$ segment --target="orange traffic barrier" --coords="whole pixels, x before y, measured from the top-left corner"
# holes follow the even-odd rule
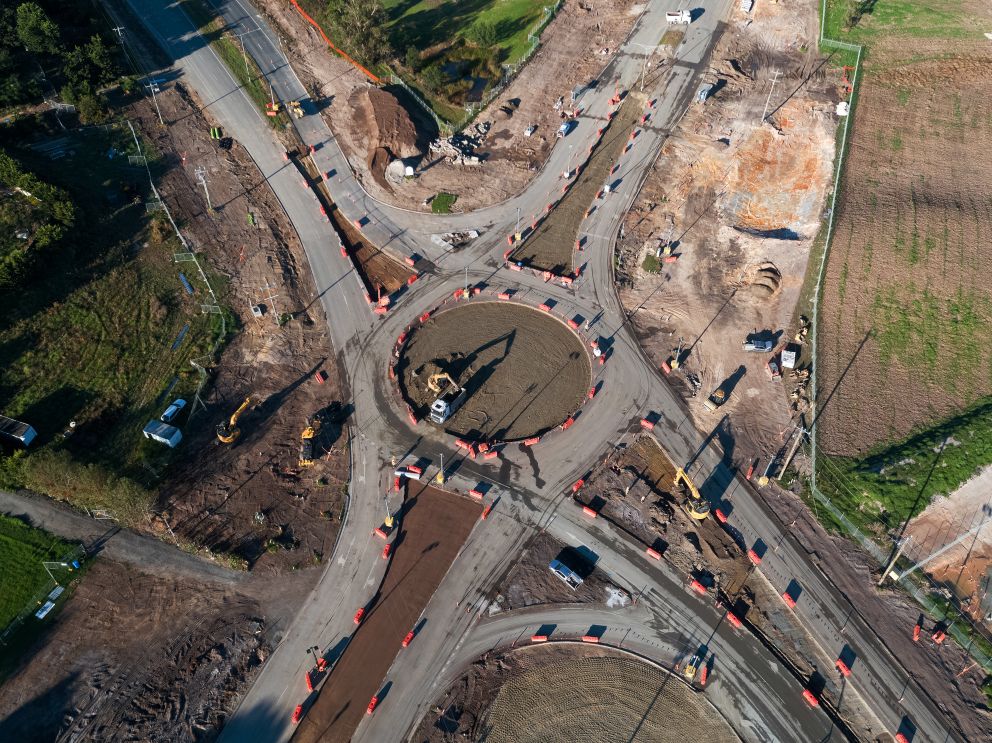
[[[788,591],[782,593],[783,600],[790,608],[794,608],[796,605],[796,601],[791,595]]]
[[[731,625],[736,628],[740,629],[742,626],[742,622],[740,618],[736,616],[733,612],[728,610],[726,618]]]
[[[755,565],[760,565],[762,558],[756,553],[754,549],[749,549],[747,553],[749,560]]]
[[[455,446],[458,448],[463,448],[467,449],[469,448],[469,444],[463,440],[459,439],[455,439]]]
[[[419,277],[419,275],[417,274],[413,274],[408,278],[407,283],[407,285],[411,285],[415,283]]]
[[[564,421],[561,425],[561,430],[566,430],[574,424],[575,420],[574,416],[570,416],[569,418]]]
[[[551,309],[549,305],[543,303],[539,305],[540,309],[549,313]]]
[[[501,292],[497,295],[500,300],[509,300],[510,298],[510,294],[506,292]]]
[[[366,710],[366,714],[369,715],[373,714],[374,710],[375,710],[378,703],[378,696],[373,696],[370,701],[368,705]]]
[[[507,249],[503,254],[503,260],[506,261],[511,253],[513,252],[512,247],[511,249]]]
[[[807,689],[803,691],[803,697],[810,706],[815,708],[819,706],[819,701],[812,691]]]
[[[706,594],[706,589],[704,585],[700,581],[693,579],[690,585],[693,590],[698,593],[702,595]]]
[[[348,253],[345,247],[342,246],[340,249],[340,253],[342,258],[346,258],[348,257]]]
[[[407,465],[405,469],[409,472],[414,473],[418,475],[423,475],[423,470],[421,467],[414,465]]]
[[[666,375],[671,373],[671,368],[668,362],[667,361],[663,361],[661,365],[662,372],[663,371]]]
[[[918,642],[920,637],[921,627],[918,623],[914,627],[913,638],[914,642]]]
[[[514,271],[522,271],[522,266],[519,265],[515,263],[511,263],[510,265],[509,263],[509,268]]]
[[[313,686],[311,674],[308,670],[305,674],[305,679],[307,690],[311,692],[313,691]]]
[[[573,278],[568,276],[561,276],[560,279],[563,285],[567,286],[571,286],[573,282]]]
[[[507,244],[512,246],[514,238],[513,235],[507,235]],[[504,259],[505,257],[506,253],[505,255],[504,253]]]
[[[382,560],[388,559],[391,552],[391,544],[386,544],[383,549],[381,555]]]
[[[481,520],[486,520],[491,512],[493,505],[489,504],[483,511],[481,515]]]
[[[656,424],[646,418],[641,418],[640,424],[643,429],[649,430],[653,430]]]
[[[430,311],[427,311],[419,317],[419,320],[421,324],[425,323],[430,317],[431,315]]]
[[[554,207],[554,205],[553,203],[549,203],[548,205],[547,203],[545,210],[546,212],[550,212]]]
[[[933,633],[932,638],[937,645],[941,644],[946,638],[946,633],[942,630],[938,630]]]
[[[401,483],[401,478],[398,476],[394,478],[394,489],[395,493],[400,491]]]
[[[907,736],[901,732],[896,734],[895,739],[896,743],[909,743]]]
[[[588,399],[592,399],[596,396],[597,391],[596,387],[594,387],[589,389],[588,394]]]
[[[325,207],[322,204],[319,208],[319,210],[322,216],[326,217],[327,216]]]
[[[708,666],[704,664],[700,670],[699,677],[699,682],[701,686],[705,686],[708,676]]]
[[[577,239],[575,243],[575,247],[577,251],[582,249],[582,241],[581,239]]]
[[[598,512],[588,506],[583,506],[582,509],[584,514],[593,518],[595,518],[598,516]]]
[[[548,635],[532,635],[531,642],[537,643],[544,642],[548,642]]]
[[[408,408],[408,417],[412,425],[416,426],[418,422],[418,417],[411,411],[413,410]]]
[[[395,366],[391,363],[389,366],[389,377],[391,380],[395,380]]]
[[[584,484],[584,479],[581,478],[575,482],[572,487],[572,492],[574,493],[578,491]]]
[[[318,370],[314,375],[314,379],[318,384],[322,384],[326,381],[327,375],[324,370]]]
[[[842,675],[846,677],[851,675],[851,670],[849,666],[845,663],[843,659],[839,658],[835,661],[835,665]]]
[[[600,641],[599,636],[593,635],[585,635],[581,638],[582,642],[589,643],[599,643]]]
[[[499,452],[494,450],[490,450],[484,454],[484,459],[489,460],[499,457]]]
[[[570,328],[574,329],[573,330],[578,328],[579,323],[575,320],[570,318],[567,322]]]
[[[679,255],[670,255],[663,258],[663,263],[672,263],[677,262]]]
[[[458,288],[460,289],[455,290],[453,294],[454,298],[458,299],[462,297],[465,293],[464,289]]]
[[[475,499],[479,500],[483,500],[483,493],[476,489],[471,489],[468,494]]]
[[[398,337],[396,343],[396,345],[400,345],[404,343],[407,337],[407,333],[404,331]]]
[[[380,527],[376,527],[373,532],[377,536],[383,539],[388,539],[388,533],[384,529]]]
[[[714,513],[717,519],[720,523],[727,523],[727,517],[721,508],[717,508]]]
[[[373,310],[374,313],[378,315],[384,315],[388,313],[388,307],[382,306],[376,306]]]
[[[362,221],[358,219],[354,219],[356,220],[353,220],[353,223],[356,228],[360,230],[362,229]]]
[[[651,558],[657,560],[661,560],[661,553],[654,549],[650,547],[646,549],[646,554]]]
[[[532,446],[540,442],[540,437],[531,437],[523,441],[523,445],[528,446]]]

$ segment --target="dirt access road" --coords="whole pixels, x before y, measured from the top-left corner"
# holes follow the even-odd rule
[[[512,83],[475,120],[492,124],[477,153],[486,159],[483,166],[463,165],[428,156],[426,141],[436,134],[436,124],[413,103],[408,113],[394,105],[381,104],[375,114],[367,99],[367,78],[348,63],[330,52],[315,30],[300,17],[289,3],[263,0],[255,4],[277,25],[297,71],[340,143],[357,178],[376,200],[402,207],[425,210],[424,199],[443,191],[458,195],[457,210],[467,211],[501,202],[521,191],[548,158],[561,119],[554,103],[563,96],[567,105],[572,89],[599,76],[646,6],[635,0],[587,0],[564,3],[555,19],[541,35],[541,47]],[[413,181],[383,178],[378,166],[374,175],[371,166],[377,149],[390,152],[389,159],[420,150],[421,156],[407,161],[420,163],[420,173]],[[524,130],[533,125],[537,129],[532,137],[524,137]],[[404,121],[402,129],[394,123],[397,118]],[[413,134],[412,124],[421,131]]]
[[[392,683],[404,683],[400,678],[383,682],[407,632],[422,630],[421,614],[479,518],[481,507],[468,499],[411,481],[403,506],[397,533],[392,537],[393,551],[385,577],[377,593],[365,607],[365,618],[348,643],[343,655],[332,668],[329,678],[312,703],[305,703],[306,716],[293,737],[295,743],[349,740],[363,718],[372,695],[378,695],[380,704],[388,704],[388,691]]]

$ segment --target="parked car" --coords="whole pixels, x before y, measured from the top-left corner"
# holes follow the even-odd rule
[[[743,351],[760,352],[770,352],[774,347],[773,341],[769,340],[749,339],[743,342]]]
[[[161,421],[165,423],[171,423],[185,407],[187,403],[182,399],[175,399],[163,413],[160,418]]]

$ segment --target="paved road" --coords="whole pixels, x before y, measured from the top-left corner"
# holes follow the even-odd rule
[[[519,288],[524,301],[556,300],[558,314],[599,318],[591,332],[613,346],[610,362],[594,371],[604,388],[567,434],[550,436],[540,445],[535,459],[508,451],[499,468],[471,462],[462,466],[463,477],[478,475],[501,483],[509,490],[508,501],[526,505],[532,522],[541,523],[574,507],[562,504],[566,488],[601,456],[605,444],[623,435],[649,410],[663,416],[656,432],[676,461],[694,460],[692,474],[706,496],[730,510],[730,522],[751,545],[760,538],[769,548],[760,568],[779,592],[798,584],[796,613],[831,658],[848,643],[859,656],[843,697],[860,696],[879,719],[881,730],[896,732],[907,715],[919,729],[916,740],[950,740],[942,715],[909,678],[881,641],[809,560],[806,553],[749,487],[723,464],[730,459],[713,444],[696,454],[701,442],[676,395],[659,378],[630,331],[613,286],[611,245],[614,235],[662,141],[690,101],[701,70],[731,5],[730,0],[705,0],[703,15],[690,26],[675,63],[649,95],[659,99],[652,123],[620,162],[621,185],[583,226],[590,236],[582,278],[569,288],[544,283],[538,276],[506,271],[500,262],[506,234],[512,231],[519,205],[525,217],[559,191],[558,174],[565,169],[571,151],[584,152],[605,115],[615,79],[630,88],[640,75],[644,47],[657,43],[663,12],[676,6],[674,0],[652,1],[626,46],[605,72],[600,89],[581,100],[586,109],[576,130],[553,150],[547,166],[518,198],[477,212],[440,218],[394,208],[373,201],[356,181],[322,118],[311,113],[298,123],[304,141],[319,147],[315,159],[323,172],[335,171],[327,186],[347,217],[369,219],[366,234],[398,253],[417,252],[434,261],[439,270],[416,285],[383,320],[373,319],[351,265],[339,257],[337,241],[272,137],[269,125],[241,91],[178,5],[157,0],[129,0],[172,55],[187,84],[196,89],[212,117],[249,150],[300,234],[328,320],[333,346],[342,353],[355,407],[351,505],[336,552],[319,584],[226,729],[223,740],[283,740],[291,733],[288,716],[300,698],[309,645],[332,646],[350,633],[352,612],[372,594],[381,577],[380,546],[369,533],[381,519],[381,495],[388,487],[388,459],[411,452],[437,460],[451,443],[426,426],[411,427],[394,399],[383,372],[397,336],[422,312],[449,297],[468,271],[469,280]],[[269,31],[237,0],[227,0],[220,7],[237,30],[262,29],[243,38],[284,100],[305,95]],[[436,596],[444,595],[470,571],[484,571],[488,554],[507,561],[521,538],[513,529],[486,529],[478,544],[478,563],[467,560],[451,572]],[[467,226],[485,231],[480,239],[459,253],[446,253],[430,242],[429,235]],[[639,569],[613,543],[604,543],[605,555],[629,573]],[[747,678],[756,668],[732,666],[726,675]],[[705,627],[701,608],[688,606],[687,618]],[[837,698],[841,681],[832,675],[826,686]],[[437,645],[439,658],[454,652],[449,644]],[[762,714],[741,711],[737,719],[754,720]],[[427,686],[408,679],[415,690]]]

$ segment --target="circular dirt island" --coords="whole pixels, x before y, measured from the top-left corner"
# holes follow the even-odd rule
[[[488,743],[682,743],[689,741],[709,741],[725,743],[740,739],[705,697],[655,666],[611,649],[553,645],[490,653],[475,661],[436,704],[439,713],[428,713],[418,726],[416,739],[433,743],[455,739],[484,740]]]
[[[580,406],[590,386],[591,371],[588,356],[579,337],[562,323],[537,310],[516,304],[489,302],[476,302],[438,313],[414,331],[402,353],[397,368],[403,394],[419,418],[429,420],[430,406],[440,395],[428,385],[432,375],[447,373],[468,395],[460,407],[442,426],[451,434],[473,440],[515,440],[538,435],[562,423]],[[449,382],[435,378],[435,384],[444,390]]]

